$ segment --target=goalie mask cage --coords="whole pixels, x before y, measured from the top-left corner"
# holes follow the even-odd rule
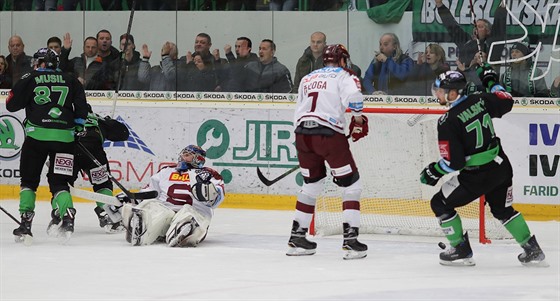
[[[437,119],[447,110],[437,109],[407,109],[365,108],[369,121],[369,135],[355,143],[350,143],[352,152],[360,173],[363,188],[360,203],[361,220],[359,233],[402,234],[407,235],[444,236],[442,231],[430,207],[430,199],[453,174],[444,176],[435,187],[421,184],[419,174],[426,165],[439,159],[439,152],[437,144]],[[332,176],[328,175],[323,193],[317,200],[314,217],[310,229],[310,235],[333,235],[342,233],[342,189],[332,182]],[[478,236],[480,243],[489,243],[491,239],[512,238],[502,224],[491,215],[489,208],[482,197],[467,205],[456,209],[461,217],[464,231],[468,231],[472,237]]]

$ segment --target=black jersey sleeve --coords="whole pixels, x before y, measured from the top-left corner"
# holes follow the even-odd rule
[[[449,172],[460,170],[465,166],[465,148],[463,143],[462,126],[452,116],[446,113],[439,119],[438,126],[438,148],[441,157],[446,166],[450,168],[445,170]]]
[[[502,91],[498,91],[493,93],[483,93],[482,97],[485,101],[485,106],[488,112],[492,118],[500,118],[504,115],[512,110],[514,101],[512,97],[509,93]]]

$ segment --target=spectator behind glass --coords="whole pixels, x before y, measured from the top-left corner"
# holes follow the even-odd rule
[[[32,10],[32,6],[33,0],[15,0],[11,1],[7,0],[9,1],[6,3],[11,3],[13,11],[30,11]]]
[[[185,84],[185,91],[217,91],[218,87],[218,79],[217,74],[215,70],[211,68],[212,63],[211,58],[206,57],[205,60],[203,55],[197,52],[193,52],[192,56],[194,68],[189,69],[187,73],[186,80],[184,78]]]
[[[443,0],[435,0],[436,6],[436,10],[448,32],[453,42],[459,49],[459,59],[466,69],[473,65],[474,55],[479,52],[476,33],[478,33],[478,38],[481,44],[482,52],[487,54],[490,49],[490,45],[495,41],[503,41],[506,37],[506,27],[507,11],[503,0],[494,13],[494,25],[485,19],[476,20],[476,28],[471,32],[467,32],[463,30],[447,7],[443,4]],[[494,46],[492,52],[491,61],[497,61],[501,59],[501,55],[504,48],[504,44]]]
[[[9,78],[8,81],[15,85],[23,75],[32,71],[33,69],[31,65],[31,57],[26,55],[24,51],[25,45],[22,40],[20,36],[16,35],[10,37],[8,44],[8,49],[10,54],[6,58],[6,60],[8,65],[6,73]]]
[[[363,87],[367,94],[380,94],[403,95],[414,94],[408,90],[404,84],[412,70],[414,63],[412,59],[407,55],[403,53],[400,44],[398,37],[392,33],[386,33],[381,36],[379,44],[380,49],[376,54],[365,74],[363,81]]]
[[[107,29],[103,29],[98,32],[96,37],[98,42],[98,55],[102,58],[104,62],[108,62],[109,63],[120,58],[120,52],[116,48],[112,46],[112,35]]]
[[[258,57],[255,53],[251,52],[252,48],[252,41],[246,37],[238,37],[235,43],[235,51],[236,55],[235,57],[231,50],[231,45],[228,44],[224,46],[224,49],[229,66],[229,75],[224,88],[224,91],[233,92],[237,92],[244,91],[243,83],[241,82],[245,65],[252,61],[259,61]]]
[[[91,82],[92,77],[99,71],[101,70],[103,65],[102,58],[97,55],[98,51],[98,42],[96,38],[90,36],[85,39],[83,45],[83,52],[80,57],[75,57],[71,59],[70,64],[73,73],[78,79],[82,84],[85,87],[89,89],[95,89],[98,85],[95,83]]]
[[[547,97],[550,95],[544,77],[537,80],[531,80],[533,65],[532,59],[528,58],[523,60],[512,62],[510,66],[506,68],[505,72],[501,78],[501,82],[505,89],[515,97],[535,96],[540,97]],[[530,50],[527,44],[516,42],[511,48],[510,54],[512,59],[519,59],[529,54]],[[537,68],[535,72],[535,78],[543,74],[541,70]]]
[[[297,1],[295,0],[271,0],[269,6],[270,11],[294,11],[296,7]]]
[[[282,64],[275,57],[276,46],[272,40],[268,39],[265,39],[261,41],[259,48],[259,61],[254,61],[250,62],[244,67],[243,82],[243,86],[246,92],[282,93],[289,93],[292,88],[292,84],[290,71]]]
[[[85,0],[63,0],[63,4],[62,2],[64,12],[65,11],[74,11],[77,9],[77,5],[80,4],[81,10],[85,10]]]
[[[70,38],[70,34],[66,33],[64,37],[65,41],[65,47],[62,46],[62,41],[56,36],[52,37],[47,40],[47,48],[54,50],[59,56],[59,64],[58,68],[64,72],[73,72],[69,62],[69,55],[72,43],[72,41]]]
[[[411,93],[418,95],[423,95],[425,96],[432,95],[431,89],[433,81],[440,74],[450,70],[449,66],[446,62],[446,55],[444,49],[438,44],[429,44],[425,49],[425,53],[420,53],[418,57],[417,64],[414,65],[407,82]]]
[[[56,11],[57,9],[58,0],[36,0],[35,3],[35,10],[38,11]]]
[[[557,76],[554,80],[552,86],[551,84],[550,92],[550,96],[553,97],[559,97],[560,95],[560,76]]]
[[[210,67],[215,72],[218,77],[218,82],[217,91],[223,91],[222,85],[227,81],[229,70],[226,59],[221,59],[220,56],[219,49],[215,49],[211,52],[212,41],[210,36],[206,33],[200,33],[195,37],[194,50],[202,56],[203,60],[206,64],[206,67]],[[178,88],[183,91],[187,87],[180,86],[187,83],[181,80],[183,74],[187,74],[196,67],[193,61],[193,53],[188,50],[186,56],[180,58],[179,73],[179,77]]]
[[[322,32],[314,32],[310,38],[310,45],[304,50],[303,54],[299,59],[297,63],[296,68],[294,79],[294,83],[292,93],[296,93],[300,83],[301,79],[312,71],[319,69],[323,67],[323,56],[322,58],[323,50],[326,45],[326,35]]]
[[[11,82],[10,82],[6,72],[7,70],[7,63],[6,59],[4,55],[0,55],[0,89],[10,89],[11,87]]]
[[[144,86],[148,85],[150,91],[177,91],[177,74],[178,52],[176,44],[168,41],[163,44],[161,51],[161,60],[159,65],[151,67],[149,61],[152,54],[147,45],[143,43],[142,50],[142,59],[139,66],[138,75],[139,80]]]

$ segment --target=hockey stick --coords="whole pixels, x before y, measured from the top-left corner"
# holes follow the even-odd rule
[[[73,197],[76,197],[96,202],[117,206],[121,206],[124,204],[121,202],[115,197],[89,191],[75,188],[71,186],[70,187],[70,192]]]
[[[262,183],[263,183],[267,186],[270,186],[289,175],[300,167],[298,164],[297,166],[295,166],[289,170],[282,174],[278,177],[272,180],[268,180],[263,174],[259,168],[258,166],[257,168],[257,174]]]
[[[82,143],[78,141],[77,144],[80,149],[99,167],[105,167],[108,176],[110,180],[116,184],[130,199],[150,199],[159,197],[157,191],[147,191],[134,193],[125,188],[119,181],[115,179],[105,165],[102,165],[95,157]]]
[[[1,206],[0,205],[0,210],[1,210],[13,220],[19,225],[21,225],[21,222],[19,221],[11,214]]]
[[[111,116],[113,119],[116,108],[116,104],[118,97],[118,93],[120,89],[120,86],[122,82],[122,77],[125,77],[122,73],[123,66],[126,53],[126,49],[127,49],[134,16],[136,0],[132,0],[129,18],[123,51],[120,59],[117,84],[115,90],[115,92],[111,114]],[[120,40],[119,43],[120,46]]]
[[[479,53],[481,62],[481,66],[483,64],[482,59],[483,61],[482,52],[482,44],[481,46],[479,35],[477,26],[476,21],[476,17],[472,0],[469,0],[471,13],[471,19],[473,23],[476,40]]]

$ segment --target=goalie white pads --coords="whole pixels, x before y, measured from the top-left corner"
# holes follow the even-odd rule
[[[198,182],[192,186],[192,193],[198,201],[204,204],[209,207],[213,207],[215,203],[216,204],[220,197],[220,193],[216,187],[213,183],[204,183]]]
[[[152,244],[161,236],[165,236],[175,212],[156,200],[147,200],[134,207],[129,204],[125,204],[123,207],[122,216],[125,227],[127,229],[126,238],[128,242],[135,246]]]
[[[202,214],[191,206],[185,204],[180,211],[176,213],[166,234],[166,241],[169,247],[196,247],[206,236],[207,230],[210,224],[211,218]]]

